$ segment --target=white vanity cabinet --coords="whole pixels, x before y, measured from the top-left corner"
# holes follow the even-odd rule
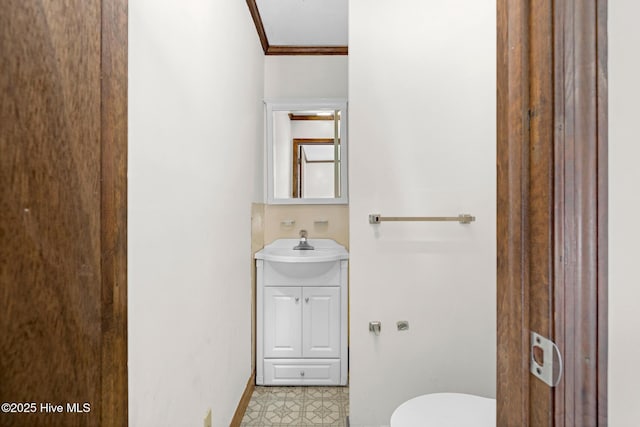
[[[292,251],[298,239],[280,239],[256,254],[257,282],[257,367],[256,384],[261,385],[346,385],[347,379],[347,281],[348,255],[345,249],[332,240],[326,239],[309,240],[310,244],[316,248],[312,251]]]
[[[264,357],[269,358],[314,358],[340,358],[340,287],[277,287],[265,286],[264,291]]]

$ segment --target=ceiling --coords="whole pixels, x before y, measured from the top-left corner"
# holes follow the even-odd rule
[[[348,0],[247,0],[265,55],[348,55]]]

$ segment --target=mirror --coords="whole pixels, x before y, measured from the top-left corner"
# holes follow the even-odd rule
[[[267,173],[267,198],[269,204],[332,204],[347,203],[347,115],[346,100],[307,100],[305,101],[266,101]]]

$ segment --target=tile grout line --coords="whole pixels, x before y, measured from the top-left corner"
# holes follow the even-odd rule
[[[255,416],[255,412],[259,412],[258,417],[250,420],[243,419],[243,426],[264,426],[268,425],[293,426],[298,427],[301,420],[304,425],[315,426],[346,426],[348,422],[348,395],[342,387],[335,388],[333,392],[331,388],[318,387],[314,388],[306,388],[289,387],[268,389],[257,387],[252,396],[250,404],[260,398],[260,411],[249,411],[251,415],[244,418]],[[282,405],[276,405],[286,411],[288,401],[301,404],[299,417],[291,419],[291,423],[283,423],[282,416],[270,420],[266,418],[270,404],[282,401]],[[307,402],[320,402],[320,416],[319,423],[304,423],[310,420],[305,417],[305,408],[308,408]],[[331,415],[335,415],[332,423],[327,417]],[[328,406],[332,409],[328,412],[324,412]],[[325,406],[325,401],[333,404]],[[341,412],[345,416],[342,420]]]

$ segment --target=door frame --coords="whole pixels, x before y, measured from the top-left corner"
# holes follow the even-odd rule
[[[305,196],[301,196],[303,184],[302,185],[303,175],[301,172],[301,166],[300,145],[309,145],[313,144],[322,145],[334,145],[335,142],[333,138],[294,138],[292,145],[292,198],[299,198]],[[325,161],[328,163],[334,163],[335,161]]]
[[[580,0],[552,1],[498,0],[497,6],[497,154],[498,189],[497,216],[497,426],[607,426],[607,418],[607,49],[607,0]],[[529,374],[531,330],[554,339],[563,356],[565,369],[557,388],[550,388]]]
[[[522,0],[497,0],[498,200],[498,280],[497,425],[528,425],[532,403],[542,399],[555,413],[548,425],[607,425],[607,119],[607,0],[568,0],[554,3],[546,0],[532,9],[533,2]],[[127,307],[126,264],[127,52],[127,0],[104,0],[102,20],[102,189],[103,370],[102,379],[102,425],[121,424],[127,420]],[[564,354],[567,369],[559,386],[541,397],[531,393],[532,384],[536,384],[529,374],[529,324],[533,306],[538,303],[547,307],[550,329]],[[547,219],[546,235],[550,235],[554,279],[542,287],[549,297],[540,301],[531,298],[531,290],[541,287],[532,281],[529,259],[532,238],[542,234],[532,226],[530,213],[531,183],[553,190],[553,214],[540,216]],[[531,155],[545,149],[549,152],[548,138],[530,138],[532,118],[539,129],[551,130],[553,141],[553,178],[531,174]],[[552,76],[552,93],[538,92],[532,96],[531,83],[544,81],[545,76]],[[546,61],[531,61],[532,45],[547,47]],[[586,356],[575,350],[587,347],[590,354]],[[558,249],[563,249],[564,259],[560,260]],[[583,302],[577,311],[575,301]],[[539,103],[532,109],[531,99]],[[579,282],[586,286],[570,286]]]
[[[17,402],[24,409],[0,412],[0,425],[52,425],[127,426],[128,419],[127,322],[127,125],[128,0],[106,0],[50,2],[15,0],[2,2],[2,24],[10,22],[0,39],[0,60],[3,66],[2,95],[0,106],[2,166],[0,173],[2,192],[0,301],[3,307],[0,337],[1,365],[0,398]],[[58,410],[41,410],[45,404]]]
[[[128,0],[102,0],[101,29],[101,131],[100,139],[101,159],[101,185],[100,189],[101,209],[101,307],[102,319],[101,408],[100,425],[128,425],[128,364],[127,305],[127,191],[128,107]]]

